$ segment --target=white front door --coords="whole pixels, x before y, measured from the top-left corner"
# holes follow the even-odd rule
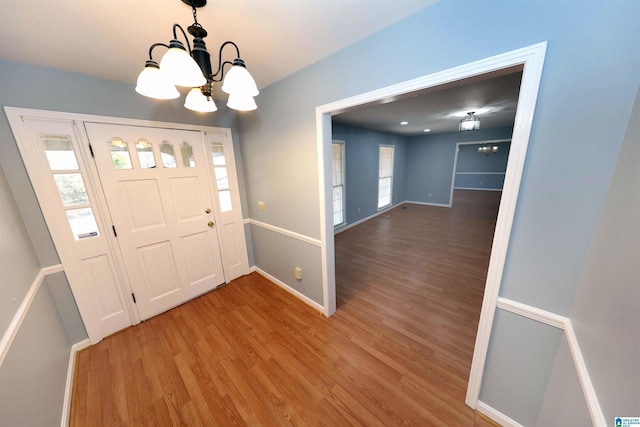
[[[217,287],[225,282],[215,216],[216,209],[212,202],[212,189],[208,176],[209,151],[202,132],[195,131],[107,124],[85,123],[98,170],[129,280],[141,319],[147,319]]]

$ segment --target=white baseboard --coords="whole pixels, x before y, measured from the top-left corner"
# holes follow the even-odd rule
[[[68,368],[62,414],[61,427],[68,427],[70,423],[70,416],[73,386],[75,371],[75,367],[76,353],[81,350],[90,346],[91,344],[90,339],[86,339],[71,346]]]
[[[256,272],[257,268],[255,265],[253,267],[252,265],[249,269],[249,273],[251,273]]]
[[[432,206],[438,207],[442,207],[451,208],[451,205],[449,204],[431,203],[427,202],[411,201],[405,201],[404,203],[419,205]]]
[[[300,299],[320,312],[324,312],[324,307],[311,299],[300,292],[294,289],[285,283],[258,267],[251,267],[257,272],[261,275],[287,291],[291,293]]]
[[[476,410],[490,419],[504,427],[523,427],[522,425],[504,414],[496,410],[490,406],[481,401],[477,401]]]
[[[384,209],[380,210],[373,214],[367,217],[361,219],[353,223],[344,226],[334,230],[334,235],[345,231],[356,226],[372,219],[391,210],[396,208],[407,202],[401,202]]]

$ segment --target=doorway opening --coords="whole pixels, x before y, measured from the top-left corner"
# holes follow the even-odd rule
[[[546,50],[546,42],[464,65],[318,107],[316,111],[318,142],[322,265],[323,279],[324,312],[328,317],[336,311],[335,247],[333,238],[332,203],[332,191],[331,154],[332,144],[331,117],[354,108],[375,103],[383,103],[411,93],[430,89],[514,67],[522,67],[523,73],[512,137],[508,166],[505,174],[504,185],[491,252],[479,324],[474,347],[473,357],[465,401],[467,405],[475,409],[477,403],[499,289],[521,180]]]

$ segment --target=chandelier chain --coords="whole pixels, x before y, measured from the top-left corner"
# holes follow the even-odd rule
[[[197,11],[196,7],[194,3],[192,3],[192,12],[194,21],[194,25],[200,27],[201,27],[197,20]]]

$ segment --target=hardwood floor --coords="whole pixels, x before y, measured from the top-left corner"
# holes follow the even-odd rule
[[[161,426],[165,425],[206,426],[256,425],[267,426],[295,425],[428,426],[489,426],[493,424],[463,405],[500,193],[456,191],[453,209],[406,205],[336,236],[336,257],[338,312],[328,319],[256,273],[238,279],[226,286],[108,338],[78,354],[72,404],[72,426]]]

